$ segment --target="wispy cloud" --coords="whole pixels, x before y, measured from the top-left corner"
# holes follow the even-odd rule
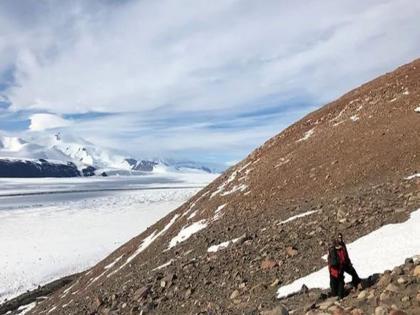
[[[418,18],[420,11],[420,2],[409,0],[383,0],[351,1],[322,0],[306,2],[268,0],[262,3],[249,0],[207,1],[202,0],[86,1],[7,1],[0,2],[0,86],[0,92],[10,105],[8,111],[23,112],[29,116],[41,111],[68,117],[77,114],[79,123],[69,129],[113,146],[125,141],[135,152],[162,153],[188,154],[190,149],[203,155],[210,150],[221,155],[228,147],[239,155],[249,150],[309,110],[361,83],[412,59],[420,54]],[[91,116],[98,112],[113,115]],[[266,120],[260,119],[266,111]]]

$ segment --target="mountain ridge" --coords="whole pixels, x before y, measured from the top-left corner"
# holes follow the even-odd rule
[[[0,177],[8,176],[15,177],[44,177],[48,176],[61,177],[87,176],[98,175],[141,175],[145,173],[172,171],[179,171],[183,169],[197,170],[209,173],[215,173],[221,170],[217,168],[211,168],[196,162],[189,161],[162,159],[137,159],[111,149],[104,149],[82,138],[69,135],[64,135],[60,132],[53,135],[41,133],[23,138],[12,136],[5,136],[0,134],[0,161],[2,161],[2,170],[0,170]],[[62,164],[61,172],[58,170],[52,173],[37,167],[40,161],[46,161],[52,164]],[[75,164],[80,174],[65,171],[69,163]],[[33,171],[16,171],[24,164],[31,168]]]

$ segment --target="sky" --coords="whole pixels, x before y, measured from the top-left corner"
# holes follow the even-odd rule
[[[33,133],[52,133],[58,130],[82,137],[98,145],[125,151],[136,157],[165,157],[231,164],[243,158],[252,150],[303,116],[357,86],[420,56],[420,0],[322,0],[300,1],[278,0],[216,0],[212,1],[196,0],[1,0],[0,5],[0,133],[24,136]]]

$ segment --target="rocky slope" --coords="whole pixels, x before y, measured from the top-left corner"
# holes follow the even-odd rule
[[[30,314],[260,314],[281,305],[276,298],[277,288],[322,267],[326,264],[321,258],[327,251],[328,243],[337,231],[343,231],[350,242],[386,224],[407,220],[410,212],[420,208],[420,177],[410,176],[420,171],[420,115],[416,110],[420,104],[420,59],[367,83],[307,116],[268,141],[201,191],[188,202],[123,246],[90,270],[84,273],[73,283],[38,305]],[[290,305],[290,312],[303,315],[304,300]],[[304,213],[309,215],[284,223],[288,218]]]

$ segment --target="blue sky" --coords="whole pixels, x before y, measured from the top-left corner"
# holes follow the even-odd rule
[[[304,115],[366,81],[420,56],[420,24],[420,2],[415,0],[378,0],[356,1],[317,0],[304,2],[273,0],[260,1],[242,0],[211,1],[197,0],[88,1],[28,0],[2,0],[0,4],[0,129],[2,133],[24,135],[35,132],[52,133],[58,129],[84,138],[99,145],[126,151],[133,156],[181,158],[210,162],[231,163],[241,159],[253,149]]]

